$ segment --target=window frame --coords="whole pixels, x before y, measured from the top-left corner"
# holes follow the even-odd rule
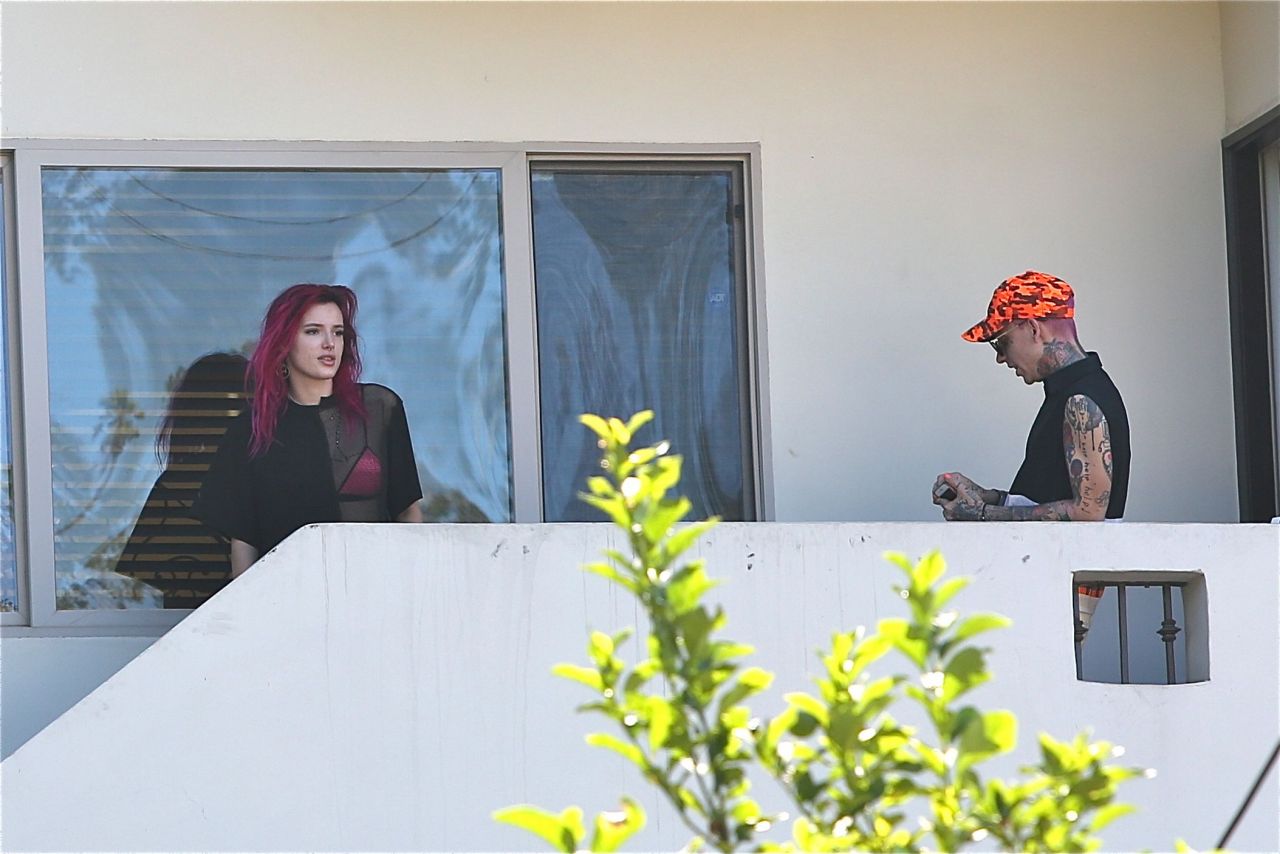
[[[19,348],[18,323],[18,292],[17,227],[13,159],[11,151],[4,151],[0,156],[0,202],[3,206],[4,305],[6,310],[3,317],[5,339],[3,356],[7,365],[8,386],[0,392],[5,394],[8,420],[12,496],[10,505],[12,513],[15,581],[19,606],[13,612],[0,612],[0,626],[25,625],[30,622],[30,590],[28,584],[25,515],[25,454],[17,453],[22,437],[21,401],[23,378]],[[0,429],[6,429],[6,425],[0,424]]]
[[[1280,478],[1277,474],[1276,409],[1273,397],[1280,385],[1272,358],[1272,336],[1280,335],[1280,330],[1272,329],[1268,294],[1267,251],[1262,192],[1261,152],[1280,139],[1280,105],[1222,140],[1230,324],[1240,522],[1265,522],[1280,513]]]
[[[756,143],[698,144],[423,143],[64,140],[16,139],[0,141],[6,155],[5,187],[8,239],[12,238],[14,252],[8,252],[10,403],[14,473],[14,516],[20,610],[0,616],[0,636],[159,635],[191,612],[183,609],[57,610],[54,559],[48,350],[41,171],[44,167],[343,170],[484,168],[500,171],[504,327],[513,524],[542,523],[542,474],[531,197],[531,164],[571,161],[586,165],[731,164],[742,171],[746,374],[744,378],[747,469],[752,484],[756,519],[773,519],[773,509],[765,341],[759,147]]]

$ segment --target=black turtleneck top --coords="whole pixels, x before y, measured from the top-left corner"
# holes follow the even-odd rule
[[[232,422],[212,463],[195,505],[195,515],[213,530],[267,552],[300,527],[321,522],[391,522],[422,495],[403,404],[393,391],[377,384],[360,385],[368,417],[364,422],[347,423],[332,396],[311,407],[288,401],[278,421],[275,440],[265,453],[251,458],[247,452],[252,430],[251,410],[246,410]]]
[[[1066,401],[1077,394],[1087,396],[1101,409],[1108,425],[1113,463],[1111,493],[1105,518],[1118,519],[1124,516],[1131,458],[1129,425],[1125,408],[1118,390],[1103,368],[1098,354],[1090,352],[1085,358],[1058,370],[1043,380],[1045,399],[1030,430],[1024,460],[1010,488],[1011,493],[1025,496],[1038,504],[1074,499],[1062,440]]]

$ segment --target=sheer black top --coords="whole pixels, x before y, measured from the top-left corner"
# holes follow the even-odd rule
[[[402,400],[393,391],[377,384],[360,385],[368,417],[366,423],[347,423],[332,396],[311,407],[288,401],[278,423],[274,443],[265,453],[250,459],[251,411],[242,412],[231,424],[206,477],[195,506],[195,515],[214,531],[245,542],[266,553],[299,527],[320,522],[391,522],[422,495]]]

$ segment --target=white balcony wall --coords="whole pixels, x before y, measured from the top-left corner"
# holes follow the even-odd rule
[[[1041,395],[995,365],[989,348],[962,343],[959,333],[982,316],[995,283],[1030,266],[1050,271],[1077,285],[1082,343],[1098,351],[1126,397],[1136,446],[1128,517],[1148,521],[1232,521],[1237,515],[1220,153],[1225,117],[1221,20],[1216,3],[546,4],[535,3],[5,4],[2,134],[7,138],[293,140],[601,143],[605,144],[759,142],[769,394],[763,417],[772,437],[772,459],[764,460],[779,521],[934,520],[927,492],[937,472],[959,468],[988,486],[1009,485]]]
[[[624,792],[639,796],[650,812],[650,827],[633,848],[673,849],[687,840],[680,826],[621,759],[583,744],[582,735],[608,725],[572,711],[589,693],[548,673],[556,661],[584,662],[587,632],[636,624],[636,607],[603,580],[575,568],[617,539],[612,528],[589,525],[501,526],[325,526],[301,531],[0,765],[7,850],[520,850],[540,848],[534,839],[490,821],[492,809],[519,802],[608,810]],[[724,524],[699,547],[721,585],[712,595],[731,616],[726,636],[758,645],[752,662],[778,672],[774,690],[754,704],[759,715],[777,713],[782,692],[805,688],[831,632],[906,612],[890,588],[898,572],[878,557],[887,548],[918,554],[941,546],[955,572],[974,579],[956,606],[1007,614],[1015,626],[990,637],[995,680],[973,695],[984,708],[1009,708],[1021,717],[1019,749],[1003,770],[1034,759],[1037,730],[1065,737],[1085,727],[1128,748],[1122,762],[1159,769],[1157,778],[1126,783],[1122,795],[1141,809],[1107,831],[1105,850],[1170,850],[1178,837],[1203,850],[1216,843],[1280,733],[1277,693],[1280,526],[851,524]],[[1071,640],[1071,572],[1192,569],[1206,578],[1211,679],[1191,686],[1127,686],[1077,682]],[[1274,772],[1232,843],[1239,850],[1278,850],[1278,790]],[[764,784],[758,796],[780,810],[782,799]]]

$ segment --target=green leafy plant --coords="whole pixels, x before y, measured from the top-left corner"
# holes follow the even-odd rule
[[[591,633],[588,665],[559,664],[553,672],[586,686],[595,697],[579,708],[612,719],[617,733],[594,733],[587,740],[627,758],[661,793],[693,835],[689,848],[830,851],[957,851],[976,843],[1021,851],[1088,851],[1100,848],[1099,830],[1132,808],[1115,801],[1118,784],[1142,771],[1110,764],[1118,749],[1080,736],[1067,743],[1040,735],[1040,761],[1014,780],[982,779],[981,765],[1015,748],[1018,722],[1011,711],[983,711],[962,701],[968,693],[990,679],[985,649],[972,640],[1009,622],[997,614],[962,615],[946,606],[969,583],[963,578],[943,579],[946,564],[937,552],[914,563],[899,553],[885,556],[903,571],[905,582],[894,588],[907,605],[909,617],[882,619],[874,632],[835,633],[814,693],[788,693],[785,710],[765,723],[754,717],[746,701],[772,685],[773,673],[744,664],[753,648],[718,636],[726,624],[725,612],[702,601],[714,584],[701,560],[684,560],[685,553],[717,519],[676,527],[690,511],[690,501],[676,494],[682,463],[665,442],[632,449],[634,433],[653,417],[647,410],[626,421],[584,414],[581,421],[598,435],[603,474],[590,478],[582,499],[604,512],[627,536],[629,552],[605,551],[605,560],[586,567],[634,595],[650,620],[645,656],[630,666],[618,653],[632,632]],[[597,814],[590,839],[579,807],[554,813],[524,804],[497,811],[494,818],[536,833],[560,851],[614,851],[644,825],[644,813],[634,801],[623,798],[621,810]],[[790,816],[764,810],[751,795],[749,772],[755,767],[780,782],[795,812],[790,842],[776,842],[768,831]],[[870,668],[893,651],[910,664],[909,673],[874,677]],[[906,725],[891,714],[904,705],[916,707],[922,726]]]

